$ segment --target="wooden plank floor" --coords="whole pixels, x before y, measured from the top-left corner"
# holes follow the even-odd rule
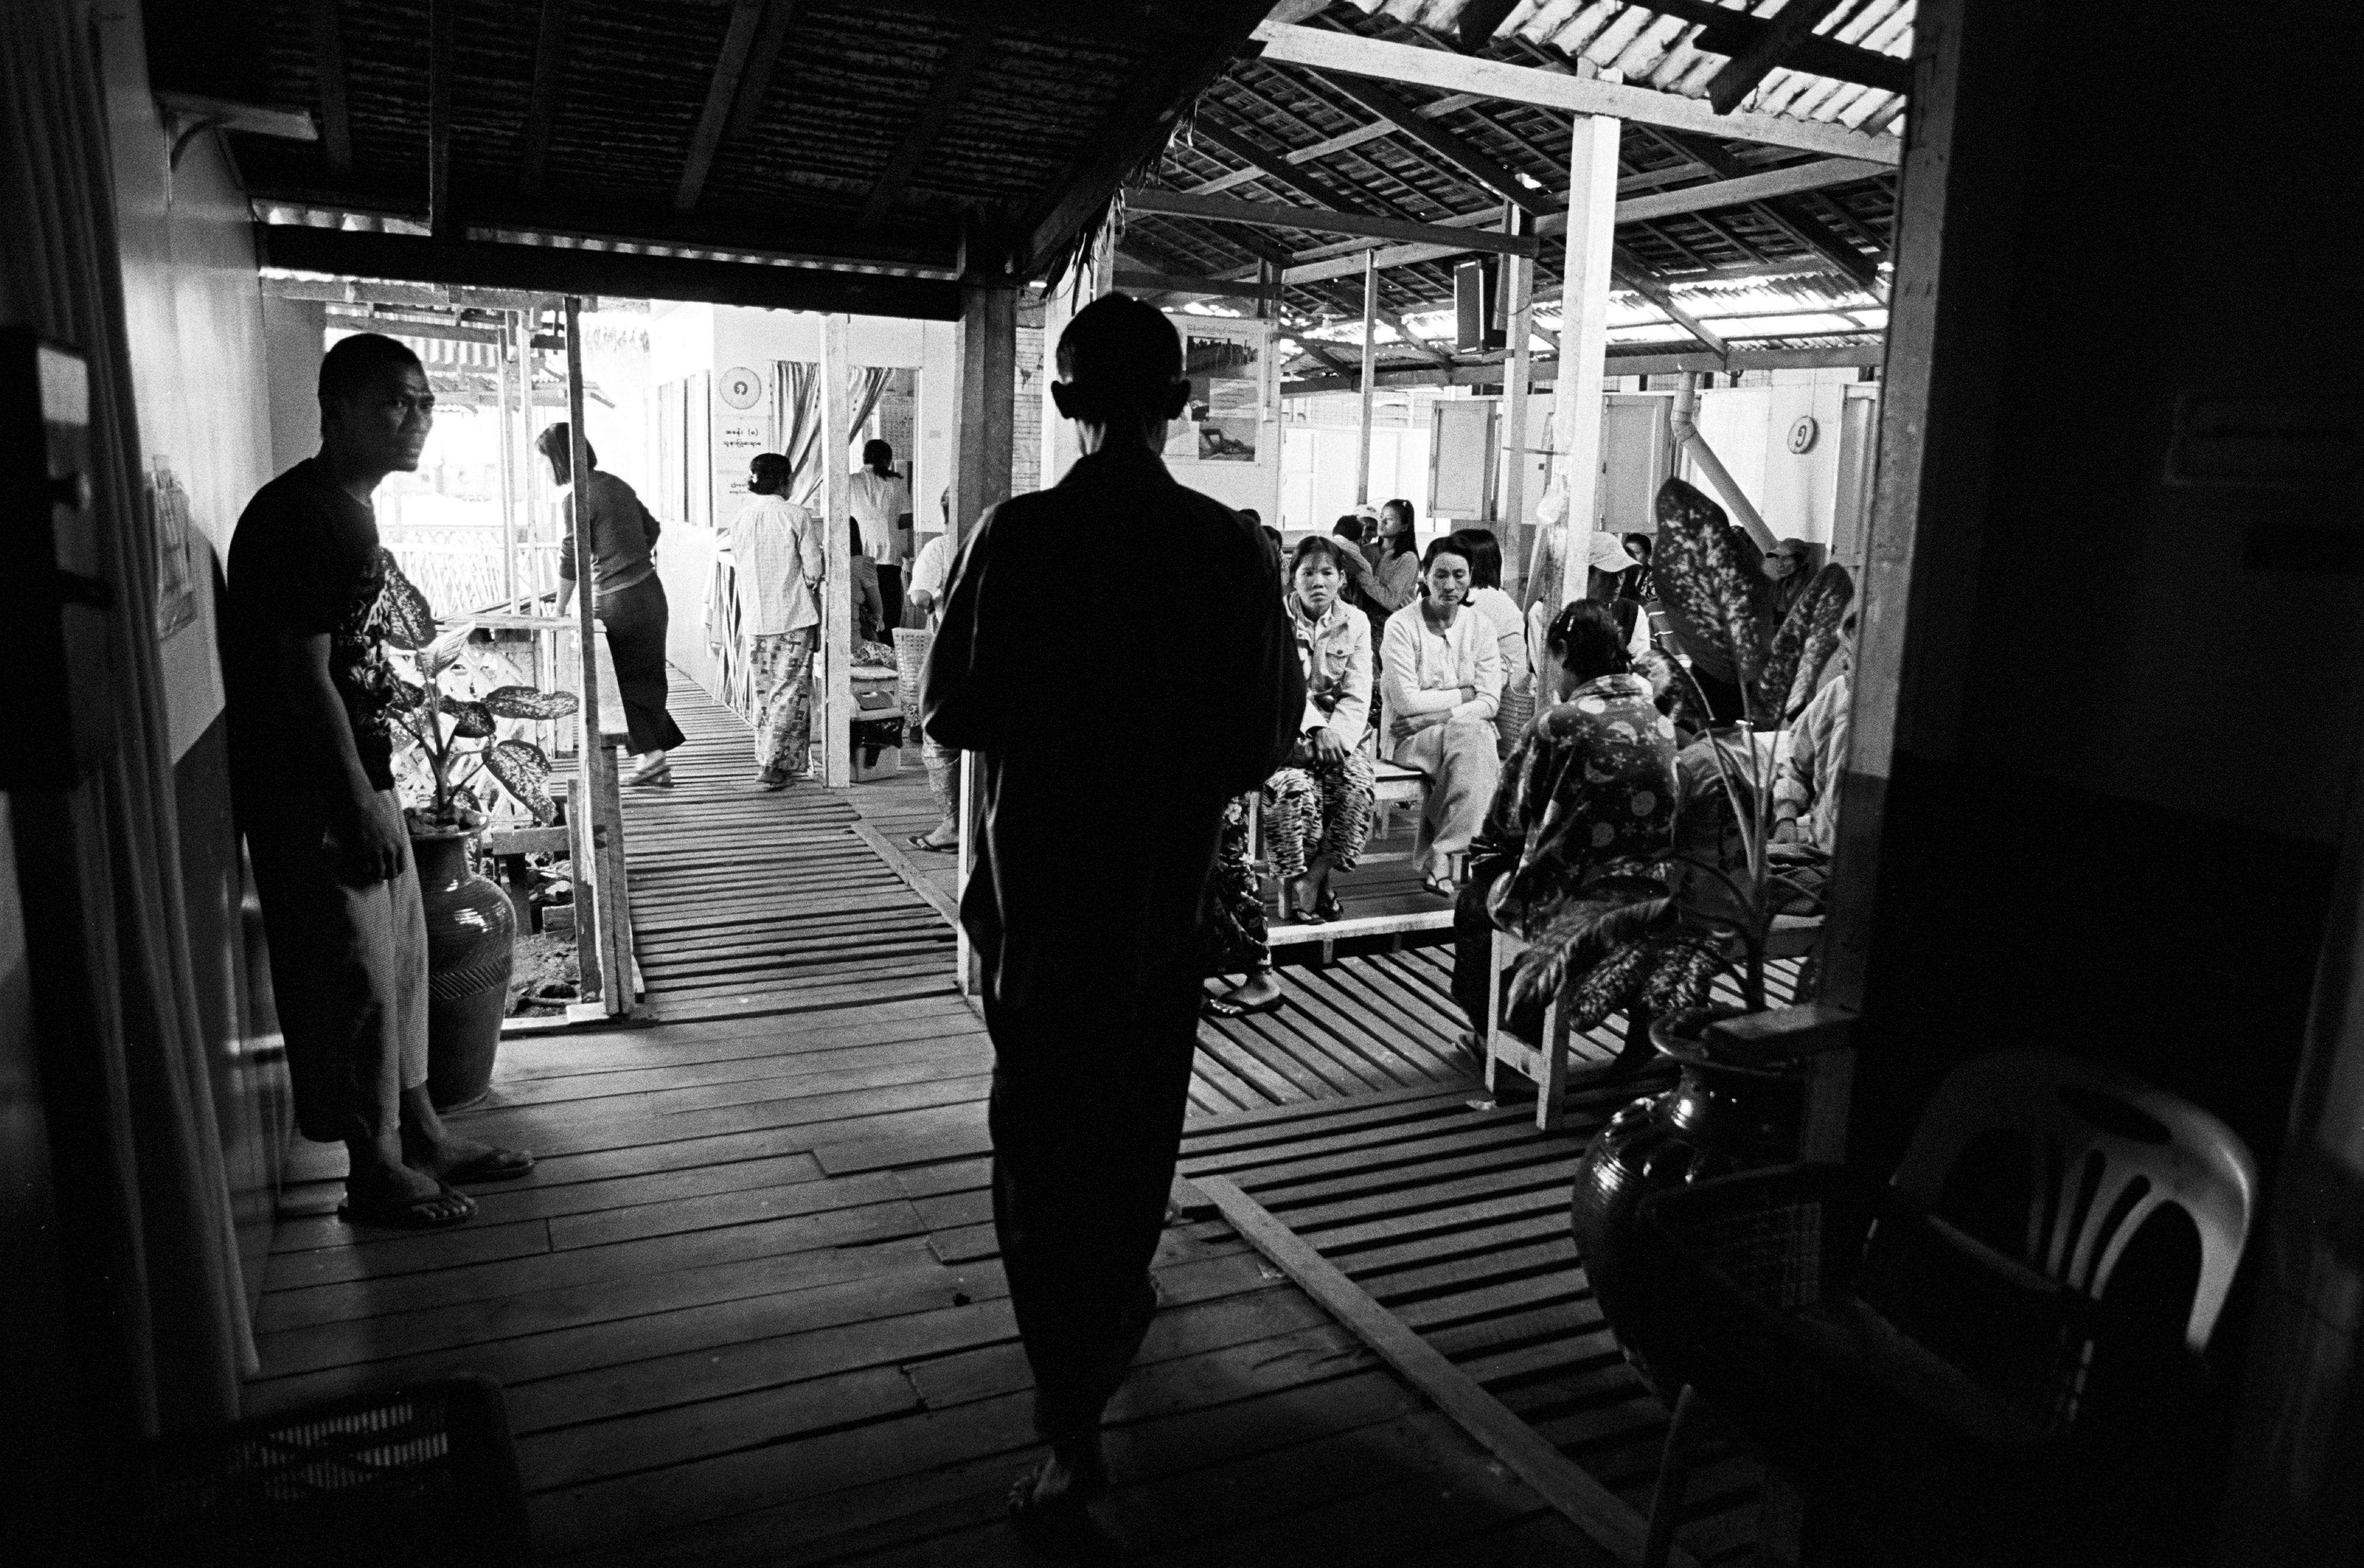
[[[673,790],[630,793],[626,830],[649,1007],[630,1028],[507,1039],[491,1097],[459,1119],[469,1133],[533,1148],[541,1162],[527,1181],[482,1188],[474,1223],[434,1235],[355,1230],[334,1218],[342,1153],[308,1145],[292,1169],[256,1322],[262,1362],[249,1407],[277,1412],[357,1389],[464,1370],[505,1383],[541,1547],[551,1562],[988,1563],[1027,1561],[1000,1521],[1001,1492],[1032,1449],[1026,1376],[990,1228],[983,1106],[991,1048],[975,1014],[952,992],[948,937],[931,906],[863,851],[843,802],[819,790],[752,791],[738,722],[686,691],[675,709],[690,736]],[[1111,1524],[1152,1562],[1600,1562],[1600,1556],[1217,1222],[1170,1227],[1157,1265],[1167,1305],[1113,1413]],[[1309,1000],[1268,1037],[1230,1041],[1193,1090],[1202,1126],[1245,1126],[1344,1095],[1431,1096],[1458,1072],[1432,1038],[1444,1006],[1436,955],[1411,952],[1292,980]],[[1266,1110],[1207,1116],[1260,1097]]]
[[[1668,1412],[1624,1360],[1596,1306],[1570,1236],[1567,1216],[1576,1166],[1594,1132],[1620,1106],[1672,1081],[1662,1067],[1640,1079],[1571,1095],[1561,1125],[1546,1135],[1533,1127],[1532,1095],[1498,1103],[1466,1088],[1408,1092],[1193,1122],[1186,1132],[1182,1175],[1225,1174],[1389,1310],[1646,1518]],[[1704,1429],[1679,1538],[1702,1563],[1741,1564],[1752,1560],[1760,1471]],[[1777,963],[1769,982],[1779,1002],[1790,1000],[1798,965]],[[1611,1044],[1602,1029],[1595,1051]]]

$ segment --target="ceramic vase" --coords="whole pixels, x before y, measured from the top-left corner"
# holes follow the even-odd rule
[[[496,883],[474,870],[463,834],[433,834],[412,838],[427,920],[429,1000],[429,1089],[438,1110],[456,1109],[480,1100],[489,1090],[512,973],[516,929],[514,906]]]

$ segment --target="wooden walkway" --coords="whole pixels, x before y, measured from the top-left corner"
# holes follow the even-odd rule
[[[249,1406],[271,1412],[362,1388],[466,1370],[504,1382],[541,1551],[553,1562],[996,1563],[1029,1561],[1000,1520],[1002,1492],[1033,1451],[1026,1377],[990,1227],[983,1111],[991,1051],[979,1021],[951,987],[949,940],[936,911],[862,847],[844,801],[818,790],[745,789],[744,734],[686,691],[676,711],[691,737],[672,791],[630,792],[625,806],[649,1015],[628,1028],[508,1039],[491,1098],[463,1118],[468,1132],[535,1149],[541,1163],[526,1182],[479,1189],[480,1217],[443,1234],[357,1231],[334,1218],[342,1153],[306,1145],[291,1171],[257,1322],[262,1362]],[[1111,1524],[1151,1562],[1596,1563],[1606,1560],[1217,1220],[1194,1218],[1169,1228],[1157,1263],[1166,1306],[1113,1413]],[[1243,1129],[1377,1094],[1457,1104],[1470,1093],[1436,1038],[1445,1006],[1436,955],[1412,952],[1290,975],[1306,1002],[1253,1039],[1212,1046],[1194,1092],[1199,1127]]]

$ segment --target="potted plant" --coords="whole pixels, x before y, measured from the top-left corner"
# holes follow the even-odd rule
[[[1836,564],[1820,572],[1784,616],[1776,616],[1772,584],[1721,507],[1689,484],[1671,479],[1659,490],[1654,576],[1662,603],[1684,642],[1729,659],[1743,695],[1744,722],[1720,728],[1710,722],[1705,693],[1680,660],[1664,659],[1656,672],[1678,727],[1695,735],[1678,762],[1684,779],[1674,841],[1658,854],[1620,862],[1589,880],[1544,925],[1511,975],[1514,998],[1561,996],[1571,1026],[1589,1029],[1618,1011],[1648,1016],[1651,1043],[1683,1068],[1676,1087],[1622,1109],[1593,1140],[1578,1171],[1570,1218],[1589,1277],[1613,1326],[1631,1296],[1618,1262],[1635,1206],[1651,1191],[1777,1158],[1796,1121],[1796,1075],[1720,1049],[1710,1029],[1722,1017],[1767,1008],[1766,963],[1780,915],[1812,897],[1775,850],[1773,793],[1778,738],[1813,696],[1822,670],[1837,647],[1853,582]],[[1741,1003],[1712,1003],[1716,979],[1730,974]]]
[[[453,1108],[480,1099],[489,1088],[514,962],[517,915],[507,895],[472,864],[468,842],[490,821],[488,784],[496,784],[541,824],[553,820],[557,809],[545,786],[552,764],[540,746],[519,735],[501,736],[499,721],[543,721],[576,711],[576,695],[498,681],[496,662],[469,658],[471,628],[463,625],[440,635],[426,601],[389,561],[381,612],[390,645],[406,653],[416,680],[396,676],[401,695],[391,715],[407,741],[401,762],[423,798],[405,807],[426,914],[429,978],[429,1095],[438,1108]]]

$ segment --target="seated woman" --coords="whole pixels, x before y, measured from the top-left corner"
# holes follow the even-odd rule
[[[1656,707],[1651,682],[1634,672],[1614,613],[1607,603],[1585,598],[1567,605],[1551,623],[1547,637],[1556,701],[1535,719],[1510,761],[1469,857],[1467,879],[1456,906],[1454,993],[1478,1031],[1488,1019],[1491,932],[1497,929],[1532,939],[1572,898],[1580,897],[1589,874],[1611,862],[1657,852],[1672,842],[1677,795],[1675,726]],[[1537,1037],[1541,1008],[1514,1011],[1509,1027],[1525,1039]]]
[[[1499,755],[1507,758],[1537,708],[1522,614],[1516,601],[1501,588],[1501,550],[1494,533],[1487,528],[1458,529],[1451,536],[1469,560],[1472,586],[1468,598],[1469,607],[1494,628],[1503,668],[1503,688],[1495,718]]]
[[[1500,773],[1493,721],[1504,685],[1500,652],[1493,624],[1466,606],[1471,581],[1468,558],[1449,536],[1433,541],[1422,560],[1422,596],[1388,617],[1379,654],[1389,760],[1427,774],[1429,794],[1414,845],[1425,890],[1449,899],[1455,895],[1459,857],[1467,850],[1480,825]]]
[[[1287,600],[1309,695],[1296,756],[1265,785],[1262,803],[1264,835],[1274,871],[1290,883],[1293,903],[1309,924],[1336,918],[1344,911],[1329,883],[1332,873],[1354,869],[1368,835],[1374,802],[1373,764],[1360,746],[1367,727],[1373,680],[1369,630],[1364,615],[1342,600],[1342,557],[1355,547],[1318,535],[1300,541],[1291,556]],[[1262,891],[1249,860],[1245,801],[1235,801],[1226,815],[1222,853],[1216,873],[1218,902],[1211,919],[1221,952],[1212,963],[1216,973],[1246,973],[1244,982],[1206,1006],[1214,1016],[1232,1018],[1276,1009],[1283,996],[1266,946]]]

